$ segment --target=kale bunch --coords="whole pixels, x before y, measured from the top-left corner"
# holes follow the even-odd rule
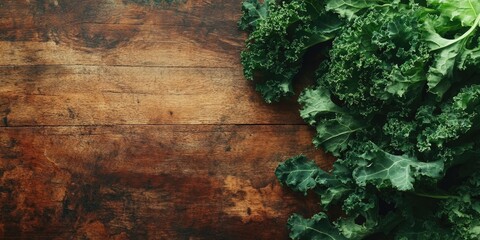
[[[249,36],[246,42],[246,48],[241,54],[241,60],[244,67],[244,74],[247,79],[256,81],[256,88],[268,103],[277,101],[282,97],[294,94],[293,81],[301,67],[304,54],[315,45],[332,39],[340,28],[342,22],[333,14],[326,12],[321,2],[314,0],[299,0],[285,1],[265,0],[262,4],[255,0],[246,0],[242,7],[244,14],[239,23],[240,28],[249,32]]]
[[[303,156],[294,157],[279,165],[275,173],[281,183],[297,191],[318,194],[323,211],[308,218],[295,214],[288,221],[291,239],[480,239],[480,133],[480,2],[469,0],[389,0],[263,1],[247,0],[243,6],[244,14],[239,26],[250,32],[246,49],[242,54],[245,76],[259,81],[257,88],[269,103],[292,93],[293,80],[298,73],[305,55],[309,51],[319,51],[318,44],[328,53],[316,72],[316,85],[303,90],[299,98],[301,117],[317,131],[313,144],[338,157],[331,171],[322,170],[312,161]]]

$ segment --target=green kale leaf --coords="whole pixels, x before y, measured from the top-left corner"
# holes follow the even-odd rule
[[[242,10],[243,14],[238,24],[240,29],[246,31],[250,32],[254,30],[261,21],[267,18],[269,13],[269,9],[272,4],[275,4],[275,0],[266,0],[261,3],[256,0],[247,0],[242,3]]]
[[[440,11],[442,15],[447,17],[451,20],[459,20],[463,26],[473,26],[480,13],[480,2],[475,0],[427,0],[428,3]]]
[[[422,175],[432,178],[439,178],[443,170],[443,161],[427,162],[421,162],[413,157],[393,155],[382,150],[372,143],[370,143],[370,148],[364,153],[359,155],[355,160],[359,166],[353,171],[353,175],[356,181],[359,186],[364,186],[368,183],[372,183],[378,188],[382,188],[392,186],[401,191],[412,190],[415,179]]]
[[[394,108],[412,104],[420,97],[427,79],[425,73],[431,57],[426,41],[422,41],[424,21],[418,17],[424,12],[421,8],[397,5],[389,7],[374,8],[368,11],[360,17],[353,19],[333,41],[333,46],[330,52],[329,67],[323,72],[319,73],[318,83],[331,91],[333,95],[341,101],[349,111],[368,116],[385,108]]]
[[[290,159],[284,163],[279,165],[276,170],[275,174],[281,183],[289,187],[294,190],[302,192],[306,195],[308,190],[315,188],[317,184],[317,178],[321,177],[320,175],[327,174],[319,168],[314,162],[309,160],[304,156],[298,156]]]
[[[347,239],[338,232],[339,231],[333,227],[325,213],[319,213],[310,218],[311,219],[306,219],[297,214],[293,214],[288,221],[288,227],[290,230],[290,237],[295,240],[343,240]]]
[[[383,4],[392,3],[392,1],[378,0],[328,0],[326,6],[326,10],[338,13],[342,17],[344,17],[350,20],[358,16],[362,12],[374,6],[378,6]],[[398,0],[394,0],[393,3],[396,4],[398,3]]]
[[[293,85],[294,79],[301,67],[303,57],[308,50],[317,44],[331,40],[342,26],[342,22],[334,15],[324,11],[320,2],[315,0],[267,1],[262,4],[251,0],[244,3],[243,8],[244,14],[240,23],[240,29],[253,30],[246,41],[246,48],[241,54],[241,60],[244,67],[244,74],[247,79],[256,81],[256,88],[262,95],[267,103],[274,102],[285,96],[294,94]]]
[[[332,170],[326,171],[304,156],[292,157],[277,167],[275,174],[281,184],[301,193],[318,195],[322,210],[308,219],[294,213],[287,224],[292,239],[447,239],[480,239],[480,105],[480,2],[471,0],[375,0],[371,1],[335,0],[285,0],[265,1],[245,0],[240,27],[250,32],[242,59],[246,78],[256,81],[258,90],[267,102],[277,101],[284,96],[292,95],[294,79],[300,71],[311,71],[311,66],[302,68],[307,53],[323,55],[316,73],[310,72],[305,76],[315,76],[315,85],[304,88],[299,96],[300,116],[316,130],[314,145],[337,157]]]

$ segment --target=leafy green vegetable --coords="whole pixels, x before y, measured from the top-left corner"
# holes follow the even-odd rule
[[[322,120],[316,127],[317,134],[313,140],[314,146],[322,146],[324,150],[325,150],[331,153],[335,156],[339,156],[341,152],[345,151],[348,146],[348,140],[353,137],[355,133],[359,132],[366,128],[360,121],[356,120],[351,116],[347,114],[338,114],[335,118]]]
[[[243,14],[241,19],[239,22],[239,28],[246,31],[247,30],[251,31],[251,30],[255,29],[259,22],[267,18],[270,9],[270,5],[275,4],[275,0],[265,0],[262,4],[255,0],[247,0],[243,2],[242,7]]]
[[[474,26],[475,22],[478,17],[480,13],[480,2],[473,0],[426,0],[431,5],[437,7],[441,14],[447,17],[451,20],[460,20],[463,26]]]
[[[426,28],[429,33],[426,39],[429,43],[431,50],[438,52],[433,66],[429,69],[428,80],[428,84],[430,91],[437,95],[440,99],[446,91],[450,88],[453,80],[454,70],[457,69],[463,70],[467,64],[466,61],[477,61],[478,57],[477,50],[468,49],[467,47],[469,42],[471,41],[477,27],[480,22],[480,14],[470,28],[470,29],[457,38],[453,39],[446,39],[442,37],[431,28]]]
[[[312,161],[303,156],[292,157],[279,165],[275,173],[280,183],[302,193],[318,195],[323,210],[309,219],[295,214],[287,221],[291,239],[480,239],[480,120],[480,2],[471,0],[412,0],[406,1],[324,0],[257,1],[247,0],[244,4],[240,27],[250,32],[242,58],[246,79],[257,80],[257,88],[268,103],[293,93],[293,80],[300,70],[306,53],[318,54],[327,53],[316,72],[316,84],[303,90],[298,99],[301,106],[300,116],[317,131],[313,144],[338,157],[329,173],[321,169]],[[333,208],[343,210],[339,217],[329,216],[326,211]]]
[[[311,125],[317,125],[317,134],[313,142],[317,146],[321,146],[326,150],[337,156],[344,150],[346,149],[348,139],[356,132],[361,130],[365,127],[344,109],[337,105],[332,101],[330,92],[326,89],[321,87],[314,89],[307,89],[299,96],[299,102],[303,105],[303,109],[300,110],[300,115],[305,121]]]
[[[420,97],[423,90],[423,86],[427,80],[425,70],[431,58],[427,44],[421,40],[422,34],[421,28],[423,21],[417,16],[422,14],[421,9],[415,8],[408,8],[402,5],[391,6],[370,10],[347,25],[334,41],[330,54],[330,67],[324,72],[319,73],[319,84],[324,85],[328,89],[349,108],[349,112],[356,112],[362,115],[367,116],[386,108],[393,108],[408,104]]]
[[[346,239],[333,227],[327,217],[324,213],[320,213],[315,215],[309,219],[305,219],[299,215],[295,214],[290,217],[288,221],[288,226],[291,231],[290,237],[293,239],[297,239],[328,240],[342,240]]]
[[[242,9],[244,14],[239,23],[240,28],[250,31],[245,50],[241,55],[242,63],[244,67],[244,74],[247,79],[257,81],[257,89],[268,102],[278,101],[281,97],[293,94],[293,81],[302,64],[302,58],[309,49],[318,44],[332,39],[343,24],[335,15],[326,12],[320,3],[315,0],[303,0],[281,1],[268,0],[260,3],[256,0],[244,1]]]
[[[366,152],[358,156],[357,162],[361,164],[353,171],[353,176],[359,186],[365,186],[367,182],[375,185],[379,188],[391,186],[399,190],[404,191],[413,189],[413,183],[418,175],[424,175],[433,178],[438,178],[441,174],[443,170],[443,162],[440,161],[427,163],[428,162],[421,162],[412,157],[406,156],[399,156],[390,154],[382,150],[372,143],[370,143],[370,149]]]
[[[342,17],[344,17],[350,20],[356,17],[361,13],[371,7],[378,6],[384,4],[392,3],[392,1],[376,0],[328,0],[326,6],[326,10],[338,13]],[[398,0],[394,0],[393,3],[396,4],[398,3]]]
[[[316,166],[316,164],[310,161],[303,156],[300,156],[293,158],[277,168],[275,173],[278,179],[279,179],[285,184],[294,190],[302,192],[306,195],[308,190],[313,189],[316,185],[316,179],[322,174],[326,174]]]

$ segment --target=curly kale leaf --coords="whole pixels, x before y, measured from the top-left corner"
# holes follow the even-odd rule
[[[321,196],[322,205],[326,208],[333,204],[337,203],[349,193],[353,190],[352,184],[354,183],[353,179],[348,178],[348,175],[351,175],[350,170],[338,163],[336,163],[332,174],[327,173],[318,167],[315,163],[304,156],[297,156],[289,159],[279,165],[276,170],[275,173],[280,183],[289,187],[294,190],[307,194],[307,190],[312,190]]]
[[[306,89],[300,96],[298,101],[303,107],[300,111],[300,115],[305,121],[311,125],[317,124],[317,118],[333,113],[338,113],[342,114],[346,111],[331,100],[331,94],[327,89],[323,88],[318,88],[316,89]]]
[[[243,14],[238,24],[239,28],[242,30],[250,32],[254,30],[259,23],[263,20],[267,18],[271,4],[275,4],[275,0],[264,0],[262,4],[257,0],[245,0],[242,4],[242,10]]]
[[[480,22],[480,18],[478,18],[476,22],[477,25],[471,27],[469,30],[459,37],[455,39],[446,39],[442,37],[431,28],[427,28],[430,34],[427,38],[432,51],[437,52],[433,66],[429,70],[427,78],[428,78],[428,84],[429,90],[437,96],[437,99],[441,99],[444,93],[448,91],[454,80],[454,72],[456,69],[463,70],[467,66],[469,62],[478,62],[480,58],[478,51],[480,51],[480,46],[470,49],[467,47],[473,36],[477,27]]]
[[[280,183],[304,194],[311,193],[318,195],[323,211],[308,219],[294,214],[288,221],[291,239],[480,239],[480,139],[480,69],[480,2],[467,0],[412,0],[390,1],[313,0],[263,1],[246,0],[243,6],[244,15],[240,27],[251,32],[247,41],[247,48],[242,54],[245,75],[248,79],[257,81],[257,88],[268,103],[293,93],[293,80],[301,67],[306,52],[320,50],[313,45],[333,39],[331,47],[326,45],[329,54],[317,72],[316,86],[306,88],[299,97],[301,117],[318,131],[312,142],[338,158],[330,172],[325,171],[304,156],[293,157],[278,166],[275,173]],[[334,217],[329,213],[340,209],[341,213]]]
[[[408,115],[398,111],[394,111],[387,114],[387,119],[385,123],[382,128],[383,133],[386,139],[390,139],[389,145],[389,149],[394,149],[400,152],[404,153],[408,155],[415,155],[417,150],[416,145],[417,133],[418,125],[416,121],[411,121]]]
[[[443,161],[427,162],[421,162],[410,156],[400,156],[390,154],[382,150],[372,143],[370,145],[364,153],[358,155],[356,159],[352,159],[351,161],[355,161],[358,166],[353,172],[353,176],[359,186],[364,186],[368,183],[374,184],[378,188],[383,188],[392,186],[401,191],[412,190],[414,181],[421,176],[426,176],[432,178],[438,178],[442,176],[443,168]]]
[[[331,175],[318,168],[315,163],[302,156],[289,159],[283,164],[279,165],[276,172],[277,176],[282,184],[289,185],[292,189],[306,193],[304,188],[305,182],[310,182],[309,189],[313,189],[321,198],[322,206],[326,209],[333,205],[344,205],[344,209],[355,217],[345,219],[332,223],[323,212],[316,214],[311,219],[306,219],[296,214],[292,215],[288,221],[288,226],[290,230],[290,237],[293,239],[349,239],[353,236],[364,236],[371,232],[372,227],[378,225],[378,219],[375,213],[376,209],[374,194],[367,194],[363,191],[354,192],[354,180],[348,177],[352,173],[339,162],[336,163]],[[359,224],[355,223],[355,218],[361,216],[369,216],[365,224]]]
[[[325,213],[319,213],[310,218],[311,219],[306,219],[297,214],[293,214],[288,220],[288,227],[290,230],[290,235],[291,239],[298,240],[344,240],[348,239],[341,235],[338,231],[330,222],[327,217]]]
[[[330,153],[335,156],[339,156],[348,148],[348,144],[349,140],[353,138],[356,133],[362,131],[367,127],[365,123],[359,121],[350,115],[346,114],[337,114],[334,118],[321,120],[316,127],[316,131],[317,133],[313,140],[313,144],[317,147],[322,147],[326,151]]]
[[[301,67],[304,54],[312,47],[333,38],[342,25],[341,21],[333,15],[325,12],[321,2],[314,0],[293,0],[291,1],[268,1],[261,4],[255,1],[247,1],[243,8],[244,12],[240,27],[246,29],[253,29],[246,41],[246,48],[241,54],[241,60],[244,67],[244,74],[247,79],[256,81],[256,88],[262,95],[266,102],[274,102],[285,96],[293,95],[293,81]]]
[[[296,181],[297,185],[303,179],[307,179],[312,182],[311,189],[321,197],[322,208],[327,209],[332,206],[341,206],[347,215],[335,221],[330,221],[323,212],[319,213],[310,219],[306,219],[296,214],[289,219],[290,236],[294,239],[328,239],[325,233],[335,238],[329,238],[332,239],[360,239],[376,232],[395,227],[401,218],[399,214],[390,213],[386,215],[382,215],[378,206],[378,201],[380,201],[374,188],[368,188],[358,187],[352,177],[351,169],[343,161],[337,161],[331,174],[322,171],[311,161],[303,157],[294,157],[279,166],[284,172],[286,167],[292,174],[297,175],[295,172],[299,168],[293,166],[303,165],[302,170],[309,169],[313,177],[298,177]],[[284,184],[287,179],[279,177],[280,182]],[[298,190],[295,186],[293,189]]]
[[[472,129],[478,120],[480,96],[480,85],[472,85],[472,86],[461,89],[461,92],[454,97],[452,101],[442,107],[440,113],[434,114],[437,109],[431,106],[423,106],[419,108],[416,118],[417,118],[420,129],[417,139],[417,147],[420,152],[430,151],[433,148],[440,149],[444,148],[446,144],[460,138]]]
[[[422,158],[431,158],[442,159],[447,165],[455,161],[453,155],[459,155],[465,147],[461,144],[471,142],[471,136],[474,131],[478,131],[479,114],[480,110],[479,102],[480,96],[480,89],[479,85],[472,85],[460,89],[458,93],[448,101],[444,103],[435,105],[429,104],[422,105],[410,114],[394,111],[387,114],[387,119],[382,128],[383,134],[381,138],[389,151],[393,151],[405,153],[411,156],[418,155]]]
[[[438,9],[441,17],[447,17],[451,20],[460,20],[463,26],[470,27],[464,33],[452,39],[442,37],[435,29],[434,22],[441,18],[431,19],[426,21],[426,39],[432,52],[435,53],[435,60],[428,72],[428,83],[429,91],[436,95],[439,101],[452,85],[454,81],[459,81],[455,79],[455,70],[465,70],[468,65],[477,65],[480,60],[480,45],[477,38],[477,29],[480,23],[480,4],[478,1],[462,0],[446,1],[434,0],[429,0],[429,4]],[[456,29],[458,33],[462,29]]]
[[[467,240],[480,239],[480,175],[477,171],[463,184],[455,191],[457,197],[451,197],[447,199],[447,201],[442,202],[442,211],[438,213],[439,217],[445,216],[448,220],[449,223],[453,225],[452,229],[457,239],[465,239]]]
[[[480,13],[480,2],[475,0],[427,0],[428,4],[437,9],[442,15],[447,17],[451,20],[459,20],[463,26],[473,26],[476,19]]]
[[[326,10],[338,13],[342,17],[346,18],[350,20],[356,17],[368,9],[372,7],[390,3],[391,4],[398,4],[398,0],[391,1],[379,0],[328,0],[326,6]]]
[[[309,160],[304,156],[298,156],[290,159],[284,163],[279,165],[276,170],[275,174],[281,183],[287,186],[296,191],[302,192],[306,195],[308,190],[315,188],[317,184],[317,179],[323,177],[321,176],[327,174],[317,166],[314,162]]]
[[[424,23],[419,17],[423,12],[420,8],[395,5],[390,7],[369,10],[361,17],[354,19],[334,40],[330,55],[329,67],[323,74],[319,74],[318,83],[326,87],[351,111],[367,116],[384,108],[393,108],[410,104],[420,97],[426,82],[426,69],[429,63],[431,56],[427,45],[422,39],[423,32],[422,27]]]
[[[311,125],[316,125],[317,133],[313,141],[316,147],[320,147],[338,157],[347,147],[348,140],[357,132],[365,128],[365,125],[358,121],[352,116],[347,113],[346,110],[334,103],[331,99],[331,95],[329,91],[320,87],[315,89],[307,89],[300,95],[299,100],[300,104],[304,107],[300,111],[300,115],[305,121]]]

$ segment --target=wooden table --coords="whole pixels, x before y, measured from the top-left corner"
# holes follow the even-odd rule
[[[298,106],[295,102],[267,105],[254,90],[254,86],[243,78],[238,56],[244,45],[245,35],[237,30],[236,23],[240,15],[241,0],[179,1],[172,5],[156,0],[0,0],[0,238],[41,239],[286,239],[288,235],[285,222],[291,212],[308,213],[317,208],[316,199],[308,199],[282,188],[274,177],[274,168],[287,157],[302,153],[328,165],[323,154],[311,145],[312,130],[298,117]]]

